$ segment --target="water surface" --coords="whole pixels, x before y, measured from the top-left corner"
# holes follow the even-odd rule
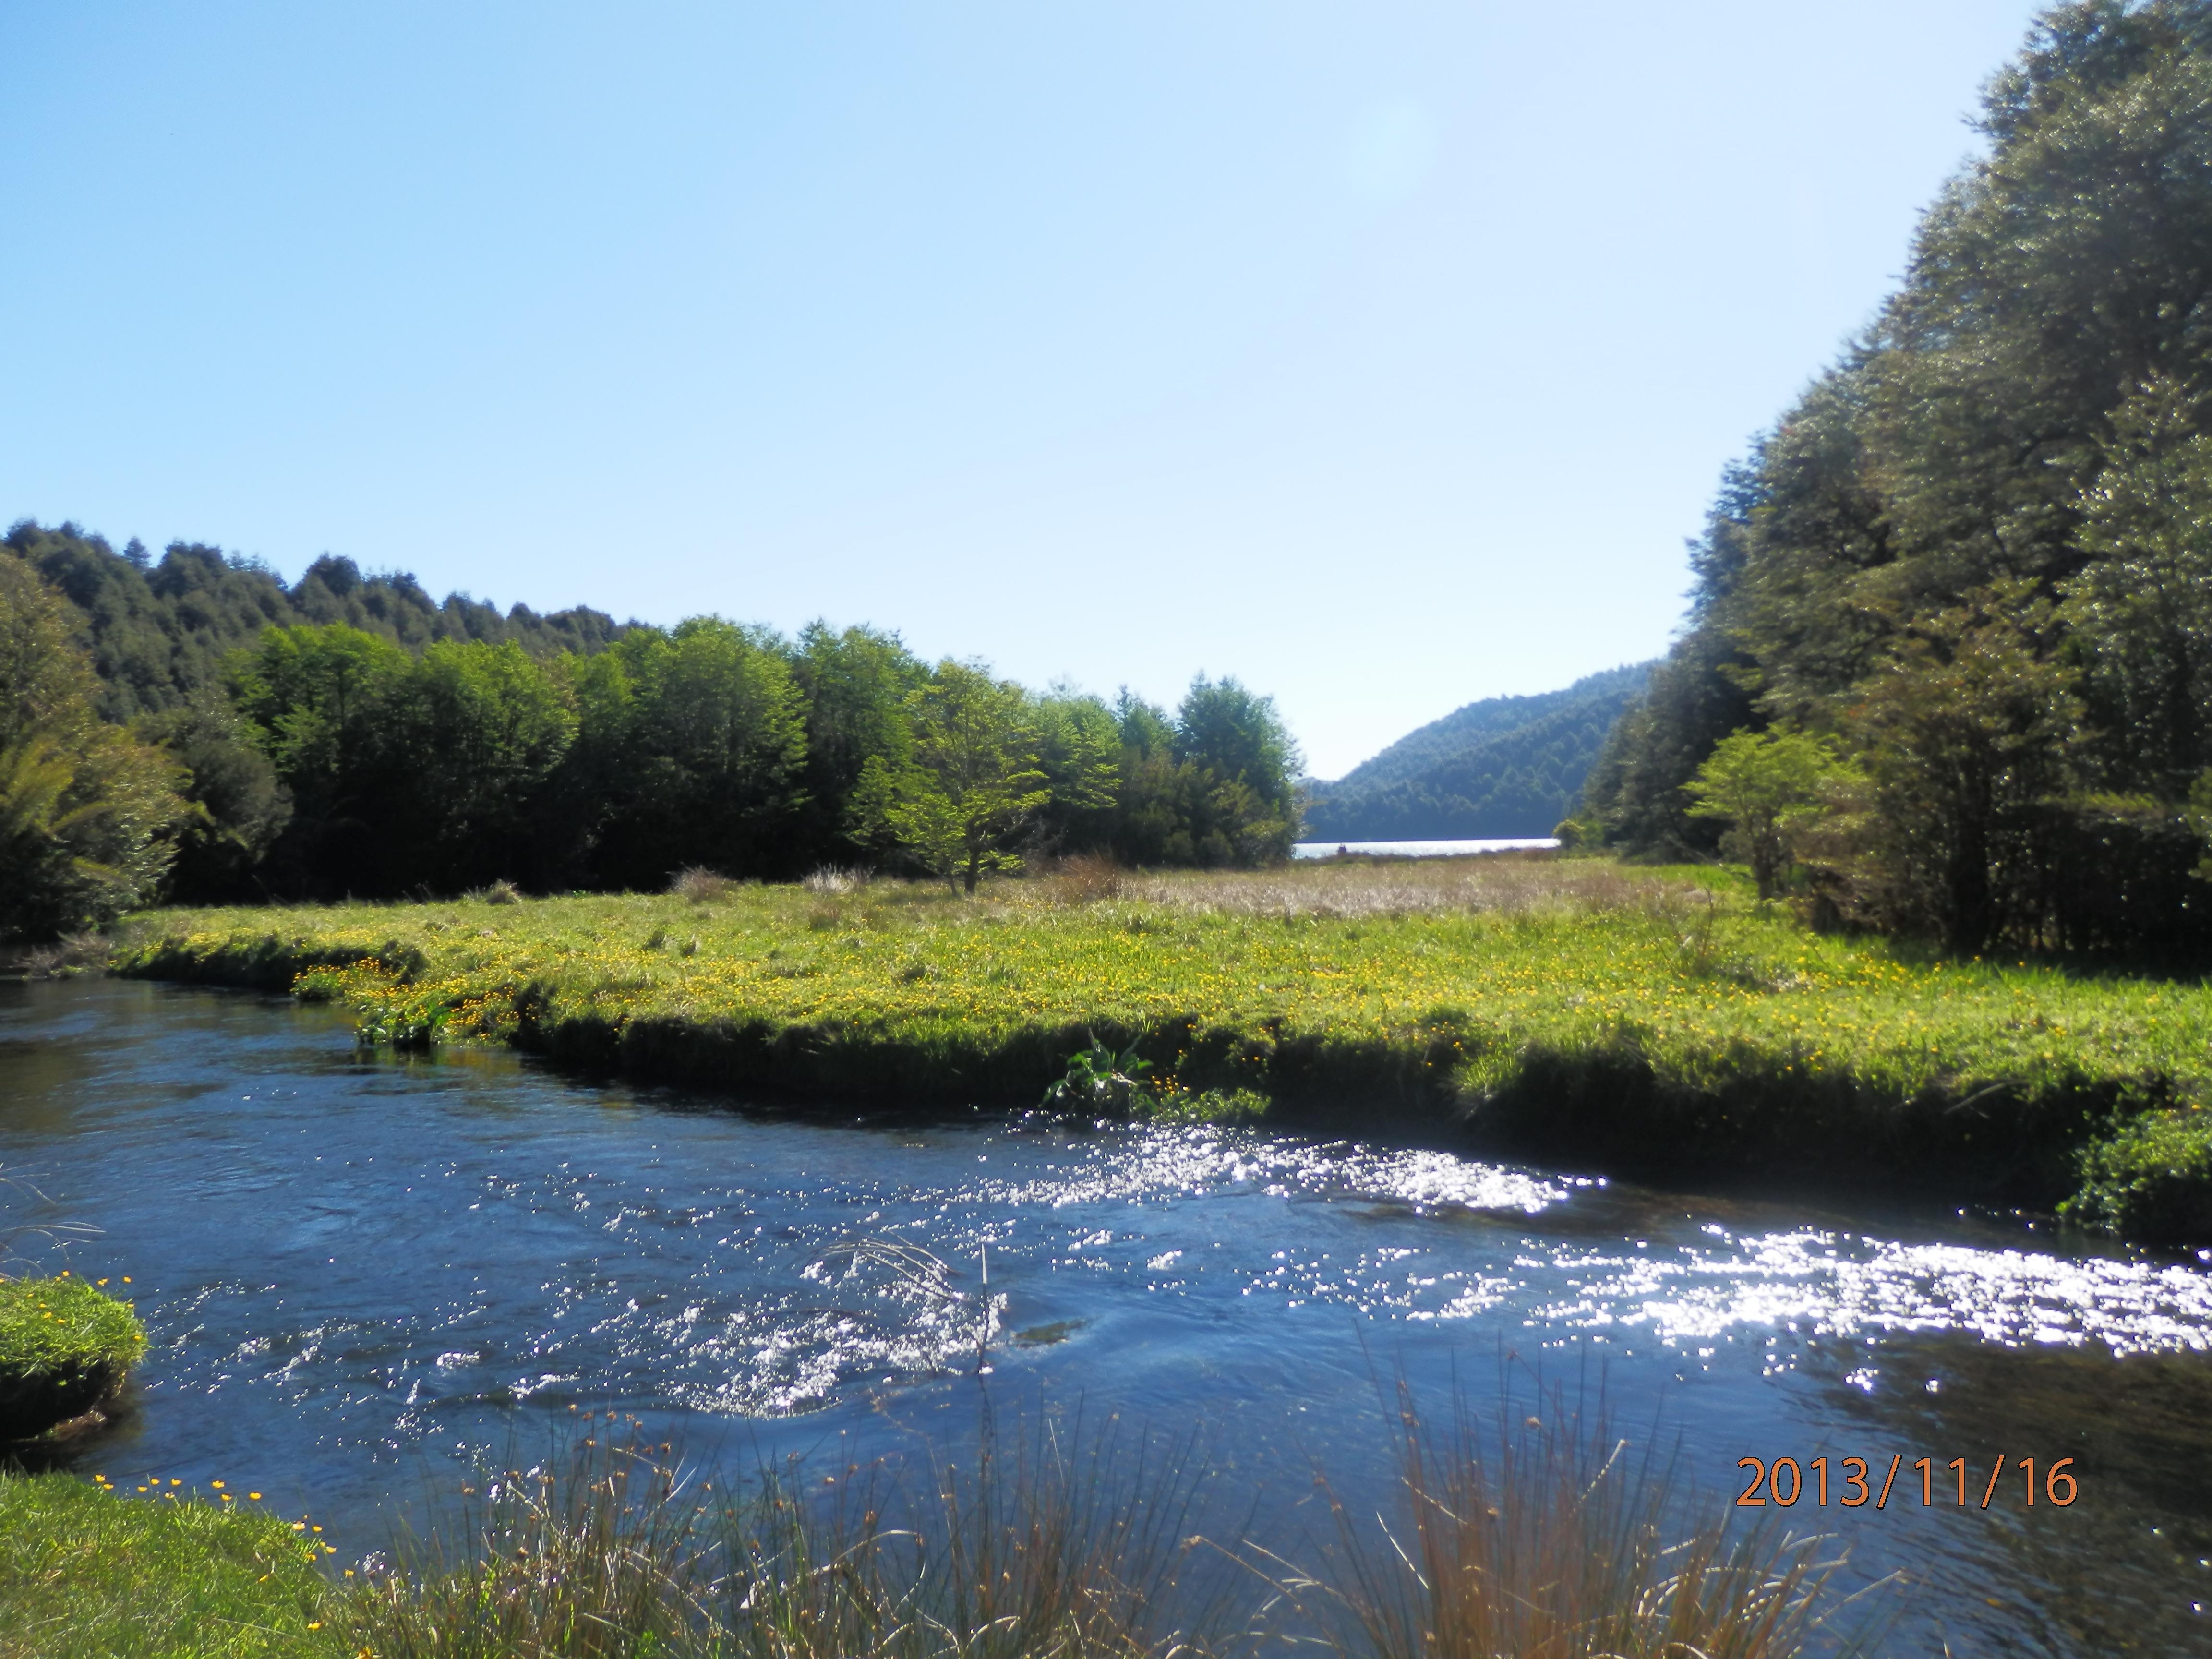
[[[407,1059],[358,1052],[342,1018],[272,998],[115,981],[0,987],[0,1167],[34,1176],[61,1216],[105,1230],[70,1251],[73,1270],[131,1284],[155,1340],[130,1413],[74,1458],[130,1490],[149,1476],[257,1489],[289,1514],[310,1510],[350,1553],[381,1541],[390,1506],[478,1449],[543,1433],[574,1407],[632,1413],[698,1457],[898,1455],[971,1431],[978,1398],[1201,1432],[1212,1465],[1284,1496],[1267,1516],[1294,1530],[1316,1457],[1349,1486],[1386,1483],[1388,1421],[1376,1384],[1401,1372],[1440,1407],[1457,1380],[1479,1407],[1496,1400],[1499,1372],[1602,1385],[1636,1433],[1661,1410],[1697,1480],[1732,1495],[1741,1455],[1937,1459],[1935,1507],[1908,1468],[1884,1510],[1799,1504],[1786,1518],[1850,1546],[1853,1583],[1909,1574],[1894,1651],[1966,1655],[2212,1652],[2212,1279],[2203,1263],[2059,1246],[2018,1226],[1654,1194],[1423,1150],[1248,1131],[788,1119],[683,1094],[574,1081],[502,1053]],[[1996,1455],[2075,1458],[2079,1502],[2026,1509],[2015,1474],[1988,1511],[1944,1497],[1955,1455],[1983,1475]],[[957,1275],[932,1289],[870,1261],[896,1242],[931,1252]]]

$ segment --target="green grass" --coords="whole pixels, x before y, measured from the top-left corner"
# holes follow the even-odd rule
[[[130,1306],[86,1281],[65,1274],[53,1278],[0,1279],[0,1441],[26,1439],[96,1407],[119,1386],[146,1346],[145,1333]]]
[[[193,1498],[125,1499],[69,1475],[0,1476],[0,1659],[259,1659],[263,1656],[349,1653],[324,1608],[331,1595],[310,1532],[256,1509]]]
[[[2197,982],[2083,974],[2021,961],[1927,961],[1881,941],[1820,936],[1753,898],[1739,874],[1711,869],[1634,871],[1601,860],[1486,860],[1103,878],[1098,872],[997,884],[970,902],[917,884],[731,887],[702,902],[670,896],[157,913],[138,920],[117,951],[124,972],[290,989],[352,1008],[367,1038],[406,1044],[485,1040],[637,1076],[859,1104],[1032,1106],[1094,1036],[1149,1060],[1159,1108],[1232,1098],[1289,1121],[1464,1127],[1497,1150],[1638,1174],[1844,1180],[1964,1200],[2052,1205],[2084,1186],[2083,1159],[2140,1113],[2172,1111],[2189,1139],[2212,1092],[2212,997]],[[2084,1189],[2074,1212],[2089,1223],[2130,1227],[2154,1206],[2095,1203]],[[2211,1243],[2191,1225],[2170,1243]]]

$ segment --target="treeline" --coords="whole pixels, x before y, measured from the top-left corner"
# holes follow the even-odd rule
[[[2195,877],[2212,795],[2212,7],[2199,0],[2092,0],[2046,13],[2020,57],[1989,85],[1979,121],[1988,155],[1954,179],[1920,222],[1904,283],[1869,330],[1728,475],[1693,557],[1696,585],[1689,628],[1610,738],[1587,790],[1587,812],[1617,846],[1710,853],[1723,834],[1823,914],[1940,939],[1953,948],[2201,949],[2212,943],[2212,889]]]
[[[1562,690],[1533,696],[1491,698],[1471,703],[1407,735],[1340,780],[1308,785],[1304,834],[1316,841],[1545,836],[1571,814],[1608,732],[1631,698],[1644,688],[1651,665],[1643,664],[1585,677]]]
[[[0,934],[52,933],[164,896],[181,902],[451,893],[506,880],[535,890],[658,889],[686,866],[775,879],[826,865],[861,865],[975,883],[1041,854],[1104,853],[1130,865],[1254,865],[1286,857],[1296,824],[1297,750],[1266,697],[1200,677],[1173,714],[1137,698],[1027,690],[971,663],[920,661],[892,635],[814,624],[794,639],[708,617],[663,629],[579,611],[544,617],[453,598],[434,606],[410,577],[362,578],[345,561],[322,561],[289,589],[265,570],[194,547],[173,547],[158,565],[73,531],[18,526],[0,550]],[[348,619],[301,620],[335,607]]]
[[[102,717],[116,722],[182,706],[221,680],[224,660],[237,648],[255,642],[266,626],[342,623],[415,651],[439,641],[514,643],[534,657],[597,652],[620,636],[625,628],[605,613],[580,607],[542,616],[519,604],[506,612],[460,593],[434,602],[412,574],[363,574],[353,560],[324,555],[289,586],[264,565],[199,544],[172,542],[157,562],[135,538],[119,553],[70,523],[49,530],[26,521],[11,528],[3,544],[69,602],[73,633],[88,653],[100,679],[95,703]]]

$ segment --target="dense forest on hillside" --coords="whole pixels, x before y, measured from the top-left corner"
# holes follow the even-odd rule
[[[348,561],[323,558],[289,587],[265,568],[199,545],[173,545],[158,562],[75,530],[21,524],[0,544],[0,937],[50,934],[164,896],[185,901],[446,893],[507,881],[532,890],[659,889],[687,867],[735,877],[792,877],[824,865],[860,865],[937,876],[965,884],[1042,854],[1107,853],[1129,865],[1255,865],[1285,857],[1295,827],[1297,750],[1265,696],[1200,678],[1173,714],[1139,699],[1029,691],[971,662],[921,662],[890,634],[813,624],[793,639],[708,616],[662,629],[578,609],[543,616],[453,596],[436,605],[410,575],[364,576]]]
[[[1987,153],[1954,179],[1920,222],[1903,283],[1865,332],[1728,474],[1693,556],[1696,586],[1687,629],[1611,737],[1589,786],[1589,811],[1617,846],[1710,851],[1726,831],[1829,915],[1936,937],[1956,949],[2203,947],[2212,942],[2212,889],[2193,875],[2212,799],[2212,6],[2201,0],[2092,0],[2046,13],[2019,58],[1989,83],[1978,122]]]
[[[1338,781],[1307,784],[1305,834],[1314,841],[1545,836],[1571,813],[1606,735],[1630,699],[1644,690],[1651,665],[1643,664],[1590,675],[1557,692],[1480,700],[1412,732]]]
[[[200,544],[172,543],[157,562],[135,539],[119,553],[69,524],[50,530],[26,522],[11,529],[3,544],[67,599],[75,612],[74,630],[100,675],[99,713],[112,721],[178,708],[219,680],[228,653],[256,642],[265,627],[341,623],[413,651],[439,641],[514,643],[532,657],[601,651],[624,631],[609,615],[580,607],[541,617],[519,604],[503,614],[495,606],[458,593],[434,602],[411,574],[363,574],[351,559],[325,556],[313,562],[296,583],[288,586],[266,566]]]

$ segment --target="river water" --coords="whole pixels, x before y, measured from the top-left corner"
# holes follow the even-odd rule
[[[775,1116],[699,1097],[572,1079],[503,1053],[404,1058],[358,1052],[341,1016],[246,994],[96,981],[0,987],[0,1173],[32,1179],[51,1204],[0,1187],[0,1221],[88,1221],[103,1231],[68,1247],[72,1271],[129,1285],[154,1340],[128,1411],[69,1459],[131,1491],[150,1477],[258,1491],[286,1513],[311,1512],[349,1555],[370,1548],[454,1460],[545,1432],[574,1408],[632,1413],[696,1458],[899,1456],[968,1431],[983,1397],[1002,1413],[1073,1408],[1202,1440],[1209,1463],[1285,1496],[1262,1512],[1289,1518],[1317,1460],[1340,1482],[1383,1481],[1393,1377],[1446,1409],[1455,1384],[1479,1412],[1550,1383],[1609,1397],[1618,1423],[1679,1441],[1683,1469],[1722,1499],[1740,1489],[1739,1457],[1853,1457],[1905,1466],[1883,1507],[1800,1503],[1782,1518],[1849,1547],[1851,1583],[1903,1574],[1890,1651],[1919,1654],[2212,1654],[2212,1276],[2203,1264],[2068,1247],[2011,1224],[1660,1194],[1421,1150],[1248,1131]],[[935,1285],[899,1271],[893,1246],[923,1249],[957,1275]],[[2054,1508],[2042,1471],[2069,1456],[2079,1497]],[[2014,1465],[1986,1510],[1981,1486],[2000,1452]],[[2037,1459],[2039,1504],[2027,1507],[2019,1458]],[[1965,1456],[1974,1488],[1960,1507],[1949,1460]],[[1932,1505],[1911,1462],[1933,1457]]]

